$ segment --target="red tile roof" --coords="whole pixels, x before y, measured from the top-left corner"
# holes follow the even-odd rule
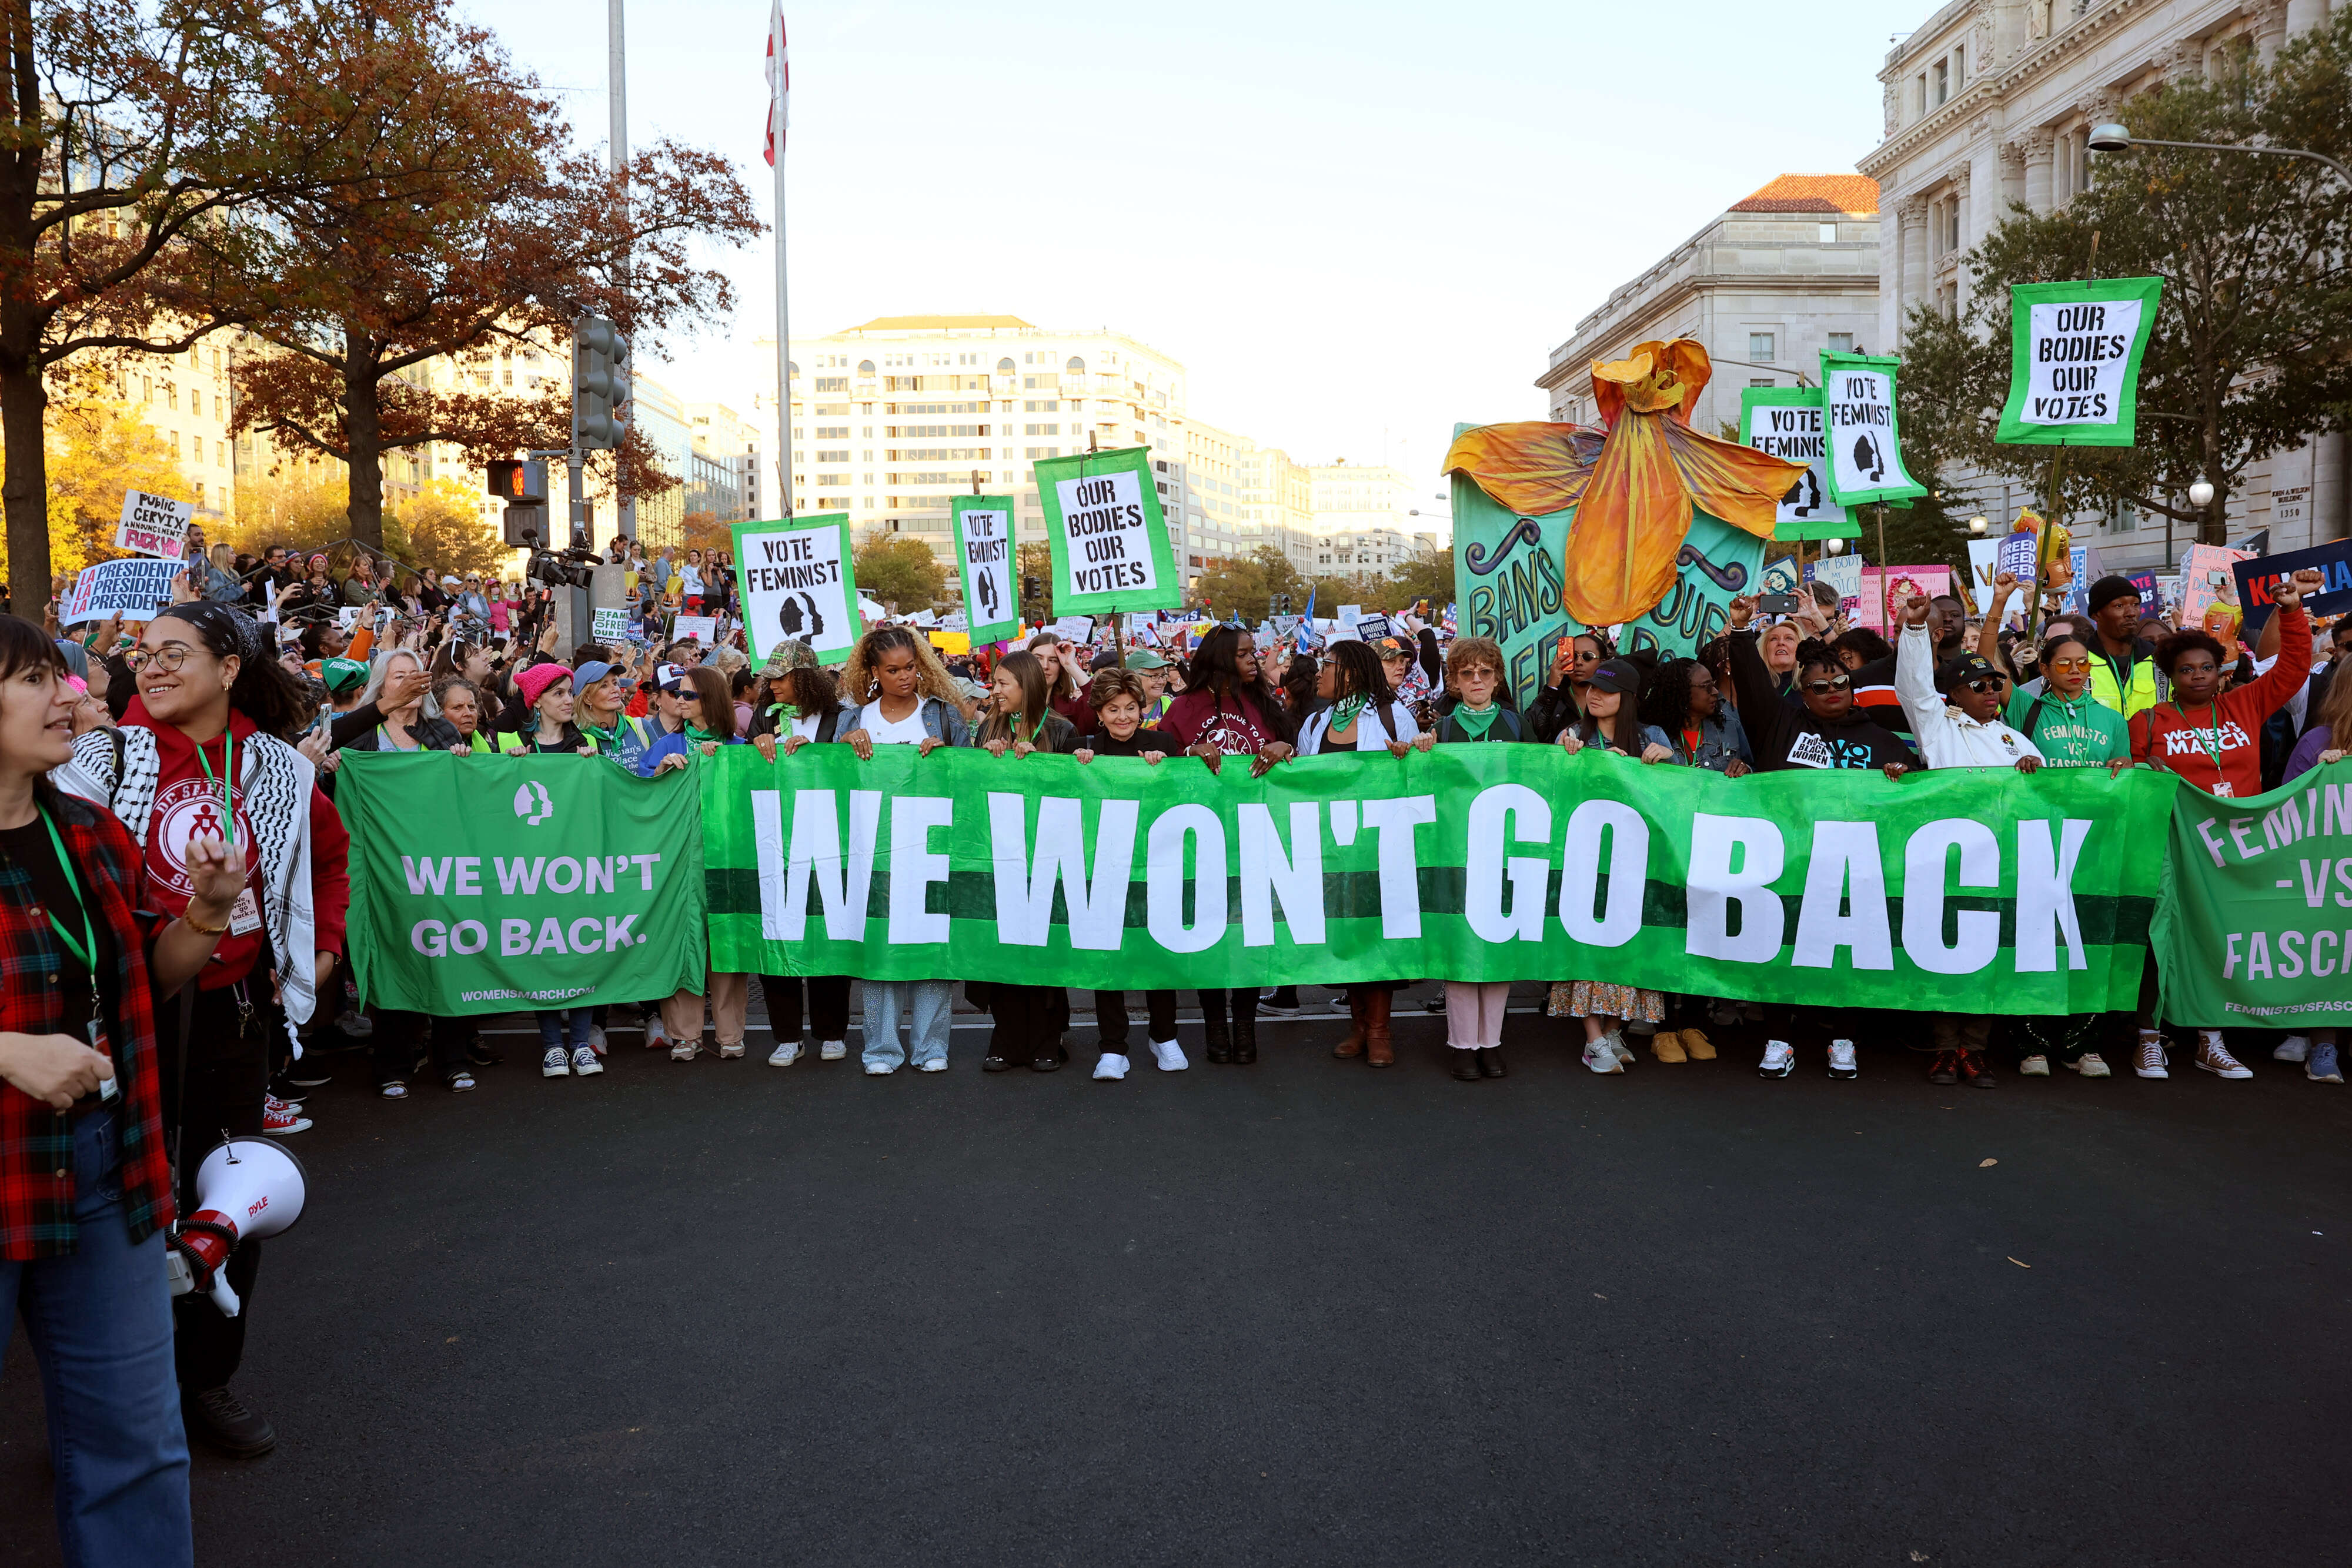
[[[1874,214],[1879,209],[1879,189],[1876,181],[1856,174],[1781,174],[1728,209],[1735,212],[1835,212]]]

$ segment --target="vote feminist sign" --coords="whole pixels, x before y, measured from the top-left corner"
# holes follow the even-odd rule
[[[763,661],[786,641],[805,642],[824,664],[845,661],[864,630],[856,609],[856,590],[846,514],[831,514],[812,518],[734,524],[732,531],[743,603],[743,620],[754,662]]]
[[[1843,507],[1910,499],[1927,493],[1908,475],[1901,456],[1895,374],[1899,362],[1895,358],[1825,352],[1821,357],[1827,475],[1832,499]]]
[[[1180,607],[1182,595],[1146,448],[1045,461],[1035,465],[1040,493],[1045,503],[1055,578],[1055,606],[1057,612],[1091,614]]]
[[[1996,438],[2005,444],[2129,446],[2135,444],[2137,382],[2160,298],[2161,279],[2142,277],[2011,286],[2012,370],[2010,390]]]
[[[955,497],[952,505],[956,547],[969,634],[975,644],[1012,637],[1020,628],[1020,607],[1014,585],[1013,523],[1014,503],[1013,497]]]

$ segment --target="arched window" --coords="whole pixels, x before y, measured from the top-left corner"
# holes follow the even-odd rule
[[[865,376],[874,376],[877,372],[877,368],[875,362],[869,359],[860,361],[857,368],[858,373]]]
[[[1082,357],[1071,356],[1066,363],[1066,372],[1073,374],[1083,374],[1086,371],[1086,365]]]
[[[795,377],[801,375],[800,368],[795,361],[787,361],[787,371],[789,376]]]
[[[1008,356],[1000,359],[996,368],[996,374],[1011,374],[1015,372],[1015,365],[1013,361]]]

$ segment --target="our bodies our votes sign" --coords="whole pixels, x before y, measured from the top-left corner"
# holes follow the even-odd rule
[[[1741,390],[1741,442],[1774,456],[1808,465],[1807,473],[1778,504],[1774,538],[1784,540],[1853,537],[1860,529],[1850,521],[1846,510],[1829,497],[1825,467],[1826,455],[1822,391],[1817,388],[1750,387]]]
[[[975,496],[952,498],[953,534],[969,633],[974,643],[1005,640],[1018,634],[1021,623],[1020,601],[1014,580],[1014,497]]]
[[[1995,438],[2004,444],[2132,446],[2136,438],[2137,385],[2145,351],[2157,317],[2162,280],[2154,277],[2011,285],[2012,348],[2011,380]]]
[[[785,641],[807,643],[823,664],[845,661],[861,635],[847,513],[834,513],[805,518],[736,523],[731,527],[741,601],[741,613],[754,664],[765,660]]]
[[[1899,361],[1891,357],[1824,352],[1820,356],[1830,498],[1843,507],[1906,500],[1928,494],[1906,471],[1901,455],[1895,380]]]
[[[81,570],[65,598],[58,617],[61,626],[117,616],[142,621],[173,599],[173,580],[185,570],[185,563],[177,559],[136,557],[100,562]]]
[[[2352,761],[2337,761],[2256,797],[2226,800],[2180,787],[2172,804],[2168,862],[2150,933],[2160,967],[2162,1017],[2174,1024],[2212,1028],[2245,1026],[2299,1030],[2352,1022]]]
[[[1147,448],[1131,448],[1040,461],[1033,465],[1045,515],[1054,575],[1053,603],[1057,612],[1092,615],[1180,607],[1184,587],[1176,569]]]
[[[113,544],[115,548],[147,556],[178,560],[184,555],[186,534],[193,517],[194,505],[159,495],[132,490],[126,492]]]

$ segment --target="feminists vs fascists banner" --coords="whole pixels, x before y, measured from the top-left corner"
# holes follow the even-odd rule
[[[2161,860],[2149,852],[2176,782],[2148,771],[1931,772],[1892,783],[1875,772],[1723,777],[1546,747],[1480,745],[1391,757],[1305,758],[1253,781],[1237,762],[1213,776],[1193,760],[998,758],[974,750],[885,747],[862,764],[844,747],[813,747],[772,765],[740,747],[699,765],[712,967],[724,971],[989,979],[1121,989],[1312,983],[1417,976],[1468,980],[1582,977],[1723,996],[1820,1004],[2064,1014],[2134,1006]]]

